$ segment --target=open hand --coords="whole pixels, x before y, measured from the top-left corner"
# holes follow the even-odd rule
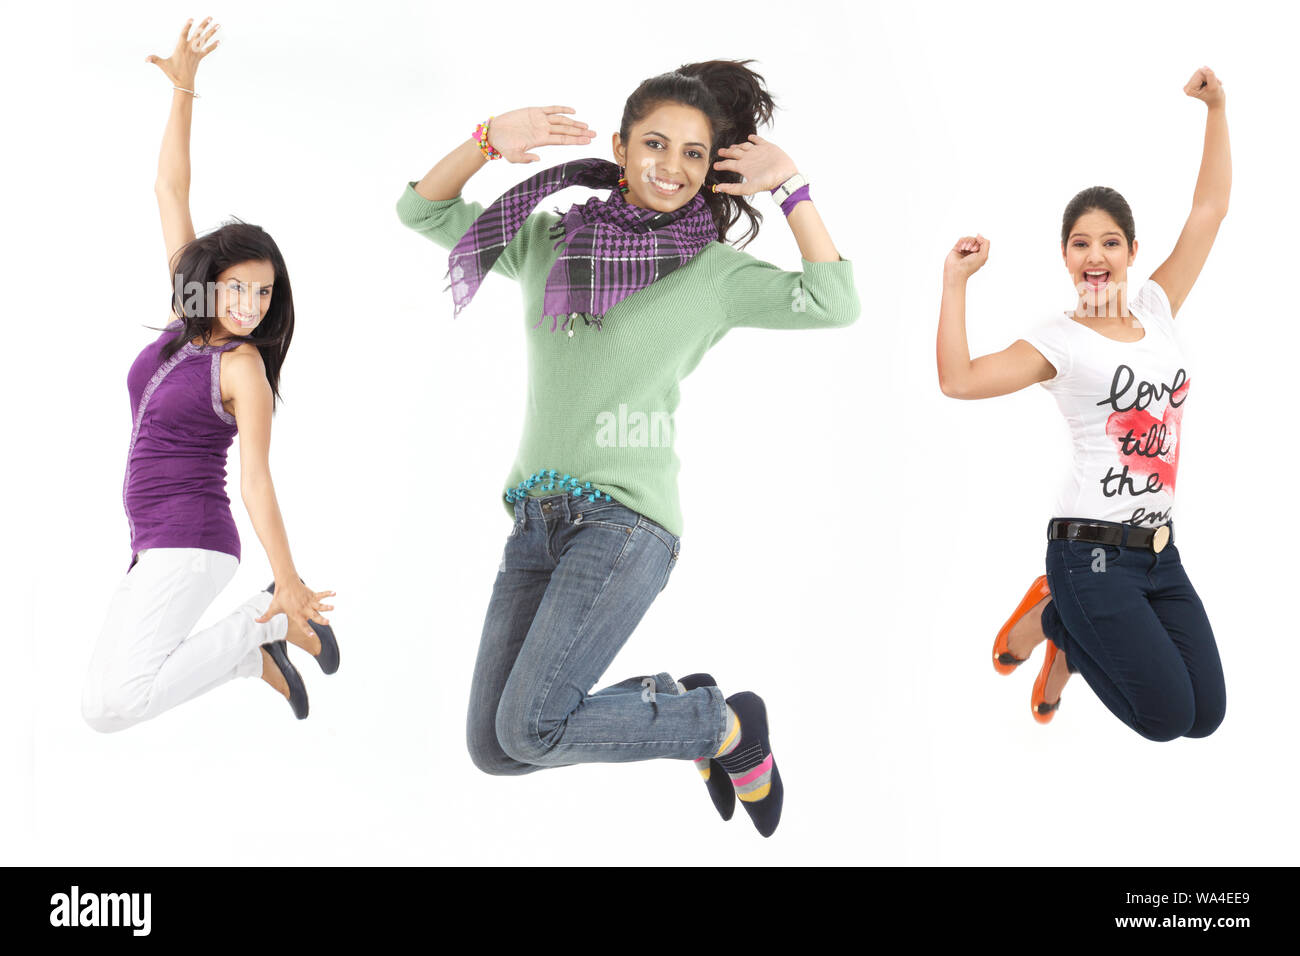
[[[194,90],[193,83],[199,62],[217,47],[221,41],[217,40],[208,45],[208,41],[221,24],[209,24],[213,18],[207,16],[191,36],[192,17],[182,29],[175,49],[168,58],[162,59],[155,55],[148,55],[145,61],[159,66],[174,86]]]
[[[1184,87],[1184,91],[1186,95],[1202,100],[1209,107],[1222,106],[1225,102],[1225,95],[1222,84],[1210,68],[1204,66],[1200,67]]]
[[[797,166],[777,145],[755,134],[751,134],[746,142],[719,148],[717,152],[722,159],[712,164],[715,170],[736,172],[744,178],[744,183],[718,183],[715,191],[736,195],[750,195],[762,190],[772,190],[798,172]]]
[[[301,580],[296,578],[291,581],[276,581],[272,601],[265,613],[256,619],[257,623],[265,623],[277,614],[284,613],[288,617],[290,631],[286,639],[316,654],[319,650],[319,640],[307,622],[311,620],[326,626],[330,622],[320,612],[333,609],[333,605],[326,605],[321,602],[322,598],[336,595],[333,591],[312,592]]]
[[[540,161],[540,157],[528,150],[547,145],[585,145],[590,143],[595,135],[584,122],[568,118],[562,114],[575,112],[572,108],[564,106],[548,106],[516,109],[493,117],[489,122],[487,136],[490,145],[501,153],[510,163],[528,163]]]

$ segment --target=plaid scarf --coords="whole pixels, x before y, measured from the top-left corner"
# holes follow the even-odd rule
[[[539,327],[549,315],[553,331],[566,326],[580,313],[600,330],[602,317],[617,302],[690,261],[707,244],[718,239],[718,231],[702,192],[673,212],[661,213],[631,205],[617,189],[620,167],[600,158],[586,158],[546,169],[507,191],[482,213],[450,252],[448,274],[457,314],[473,297],[486,274],[542,198],[571,185],[612,190],[606,199],[591,198],[582,204],[574,204],[551,229],[549,237],[567,245],[550,270],[546,285],[542,315],[534,327]]]

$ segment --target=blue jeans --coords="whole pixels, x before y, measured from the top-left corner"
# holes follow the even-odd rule
[[[668,580],[679,555],[680,539],[659,525],[620,504],[558,494],[515,501],[515,525],[507,540],[485,620],[471,690],[467,729],[468,748],[475,765],[488,773],[510,775],[533,772],[544,767],[590,762],[618,762],[662,758],[690,759],[715,754],[725,735],[725,702],[719,689],[705,686],[680,695],[668,673],[631,678],[597,692],[590,692]]]
[[[1208,736],[1220,725],[1226,709],[1226,691],[1219,654],[1206,612],[1182,565],[1177,547],[1170,543],[1162,551],[1063,539],[1048,540],[1046,568],[1052,599],[1042,613],[1042,629],[1115,716],[1145,738],[1156,741]]]

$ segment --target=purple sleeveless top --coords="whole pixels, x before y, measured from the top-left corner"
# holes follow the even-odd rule
[[[126,377],[134,417],[123,488],[123,499],[131,535],[131,570],[141,550],[159,547],[193,547],[224,552],[240,558],[240,542],[225,490],[227,451],[237,433],[236,421],[221,405],[220,376],[221,353],[241,344],[235,341],[218,347],[197,347],[188,341],[164,363],[160,352],[182,326],[176,319],[155,341],[140,352]]]

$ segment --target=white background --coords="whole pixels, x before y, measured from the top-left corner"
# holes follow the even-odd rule
[[[1291,364],[1296,351],[1293,14],[1277,4],[1157,3],[1134,5],[775,3],[694,6],[374,3],[228,3],[213,9],[158,3],[15,5],[0,38],[5,180],[6,446],[0,860],[36,864],[439,863],[1295,864],[1299,842],[1294,811],[1296,626],[1290,613]],[[787,794],[782,827],[764,842],[741,812],[722,826],[689,762],[589,765],[498,779],[476,772],[464,749],[464,716],[475,648],[509,523],[498,497],[518,440],[525,369],[515,288],[496,277],[454,322],[443,251],[397,222],[398,195],[488,115],[527,105],[568,104],[598,132],[591,147],[544,148],[544,163],[609,152],[625,98],[643,78],[712,57],[755,58],[783,110],[766,135],[796,159],[842,256],[853,261],[864,314],[847,331],[734,331],[684,384],[677,420],[685,526],[679,567],[607,676],[711,670],[724,688],[764,694]],[[1076,676],[1052,725],[1032,721],[1027,701],[1040,656],[1009,679],[989,668],[991,638],[1043,564],[1043,530],[1066,459],[1065,431],[1051,398],[1039,387],[991,402],[961,403],[940,395],[933,356],[942,260],[957,237],[978,230],[993,240],[989,265],[970,282],[969,338],[975,355],[999,349],[1074,296],[1059,256],[1060,213],[1075,191],[1099,183],[1119,188],[1137,214],[1137,282],[1168,255],[1190,205],[1206,111],[1180,89],[1201,63],[1215,68],[1226,86],[1234,168],[1232,207],[1204,273],[1177,319],[1193,378],[1176,506],[1180,552],[1212,618],[1228,679],[1228,718],[1212,738],[1154,745],[1116,721]],[[222,45],[200,66],[193,132],[193,216],[201,233],[235,214],[272,232],[288,261],[299,316],[273,439],[273,470],[297,565],[312,586],[335,589],[343,668],[329,680],[300,655],[313,713],[300,723],[261,681],[239,681],[123,734],[98,736],[80,722],[79,692],[92,644],[130,555],[120,489],[130,424],[125,372],[166,316],[164,253],[151,186],[172,90],[145,55],[170,53],[182,22],[212,13],[224,24]],[[204,625],[268,583],[268,564],[237,495],[230,485],[245,561]],[[799,254],[780,214],[769,212],[752,254],[797,269]],[[464,191],[485,204],[531,172],[503,162],[489,165]]]

